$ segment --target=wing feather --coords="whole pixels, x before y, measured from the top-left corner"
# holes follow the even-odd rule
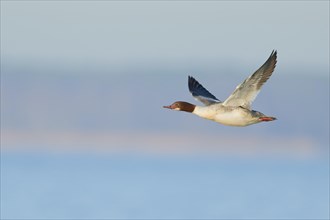
[[[234,91],[223,103],[223,105],[228,106],[241,106],[250,109],[252,103],[260,91],[261,88],[265,82],[269,79],[273,72],[276,66],[277,58],[277,51],[273,50],[270,56],[264,64],[256,71],[246,79],[239,85],[238,85]]]
[[[195,79],[191,76],[188,76],[188,84],[189,90],[194,98],[206,105],[209,105],[220,102],[217,98],[206,89]]]

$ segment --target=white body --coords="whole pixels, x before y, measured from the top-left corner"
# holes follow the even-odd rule
[[[227,107],[219,103],[219,104],[212,105],[208,106],[196,106],[194,111],[192,113],[200,117],[220,123],[225,125],[234,126],[245,126],[261,122],[258,118],[254,117],[252,113],[248,110],[240,107]]]

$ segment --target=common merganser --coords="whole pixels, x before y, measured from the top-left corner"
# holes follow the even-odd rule
[[[270,56],[264,64],[250,76],[244,80],[224,102],[222,102],[213,95],[196,80],[192,76],[188,76],[188,84],[189,90],[194,98],[203,103],[206,106],[199,106],[183,101],[177,101],[170,105],[163,107],[173,110],[189,112],[203,118],[217,122],[225,125],[234,126],[246,126],[262,122],[267,122],[275,120],[277,119],[271,116],[267,116],[260,112],[251,109],[251,104],[259,93],[262,86],[271,76],[276,66],[277,52],[273,50]]]

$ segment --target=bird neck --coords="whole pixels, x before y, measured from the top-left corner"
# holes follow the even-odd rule
[[[194,105],[190,103],[186,102],[182,102],[181,105],[180,111],[183,111],[191,113],[195,110],[196,105]]]

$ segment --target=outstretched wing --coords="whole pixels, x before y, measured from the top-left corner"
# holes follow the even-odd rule
[[[206,89],[196,80],[193,77],[189,76],[188,77],[188,84],[189,90],[194,98],[206,105],[209,105],[220,102],[220,100],[219,100]]]
[[[262,86],[270,77],[275,69],[277,56],[277,51],[272,51],[271,55],[270,56],[266,62],[254,73],[250,76],[242,83],[236,87],[235,91],[223,102],[223,105],[228,106],[241,106],[250,109],[252,103],[260,91],[260,90]]]

